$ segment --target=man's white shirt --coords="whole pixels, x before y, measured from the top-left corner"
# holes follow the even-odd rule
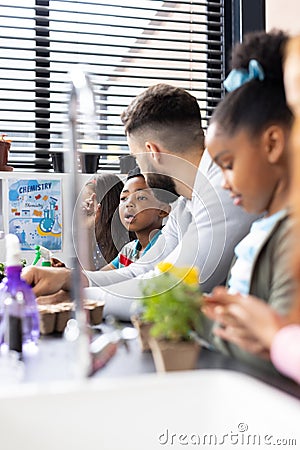
[[[213,162],[206,150],[202,156],[195,182],[191,201],[180,196],[171,212],[161,235],[154,246],[141,258],[136,262],[125,268],[109,271],[85,272],[94,287],[86,289],[86,295],[91,294],[105,301],[104,315],[112,314],[121,319],[129,320],[132,310],[132,303],[141,296],[141,279],[155,276],[154,267],[161,260],[167,261],[177,266],[197,266],[200,274],[200,284],[203,292],[209,292],[217,285],[224,283],[228,274],[234,253],[234,247],[248,232],[252,222],[258,217],[246,213],[239,207],[234,206],[229,194],[221,188],[222,176],[220,168]]]

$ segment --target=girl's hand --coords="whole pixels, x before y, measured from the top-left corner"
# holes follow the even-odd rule
[[[93,215],[95,215],[96,210],[97,206],[96,195],[94,192],[90,197],[86,198],[82,203],[82,208],[83,214],[88,216]]]
[[[215,334],[237,345],[247,351],[263,356],[267,356],[273,339],[276,333],[287,321],[275,311],[265,302],[253,296],[244,296],[239,294],[233,295],[228,293],[226,289],[222,287],[218,287],[213,291],[211,296],[205,297],[203,311],[208,317],[218,322],[221,326],[215,329]]]
[[[92,194],[92,195],[83,201],[81,207],[83,222],[83,227],[88,229],[89,230],[94,230],[95,226],[95,219],[98,206],[95,193]]]

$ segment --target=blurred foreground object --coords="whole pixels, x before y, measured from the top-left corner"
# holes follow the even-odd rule
[[[287,103],[294,115],[294,122],[290,139],[290,145],[292,157],[291,170],[291,181],[290,202],[292,207],[294,224],[294,254],[292,259],[293,269],[297,283],[297,287],[296,298],[300,293],[300,250],[298,245],[300,237],[300,204],[299,200],[300,182],[300,35],[289,39],[285,50],[284,71],[284,81]]]

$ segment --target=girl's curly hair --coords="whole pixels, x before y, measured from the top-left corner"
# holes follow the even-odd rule
[[[269,33],[263,32],[255,32],[245,35],[243,42],[235,46],[232,53],[232,69],[248,69],[248,64],[251,59],[256,59],[263,68],[265,77],[263,81],[253,79],[227,95],[217,106],[212,116],[210,123],[216,122],[230,135],[242,128],[246,128],[252,136],[258,136],[270,123],[277,123],[289,128],[291,127],[293,118],[292,114],[286,103],[286,100],[283,81],[283,62],[284,48],[289,36],[281,30],[273,30]]]

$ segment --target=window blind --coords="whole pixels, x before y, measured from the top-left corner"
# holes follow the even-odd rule
[[[0,28],[1,49],[0,56],[0,132],[7,134],[12,140],[9,162],[15,169],[47,171],[61,170],[60,153],[69,146],[67,137],[68,121],[68,106],[70,91],[70,70],[78,63],[83,64],[88,72],[94,89],[96,105],[96,119],[93,139],[80,134],[79,145],[87,155],[97,153],[99,158],[91,157],[92,166],[85,171],[109,169],[119,171],[121,158],[129,153],[119,115],[135,96],[150,85],[160,82],[172,84],[188,90],[198,99],[205,128],[212,110],[222,95],[221,81],[224,77],[223,57],[224,13],[223,1],[199,1],[119,0],[102,1],[90,0],[7,0],[0,3],[2,18]]]

